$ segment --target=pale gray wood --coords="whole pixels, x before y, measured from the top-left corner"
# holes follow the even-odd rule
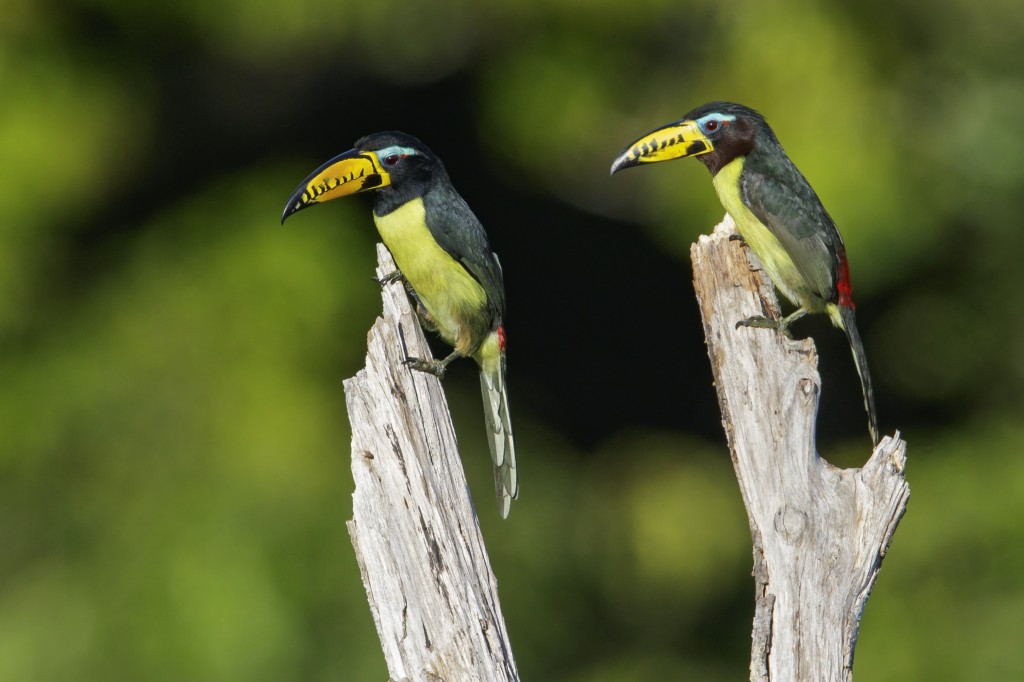
[[[897,435],[883,438],[862,469],[838,469],[818,456],[815,444],[815,421],[821,382],[816,367],[816,351],[811,339],[794,341],[773,330],[735,326],[737,321],[756,315],[777,316],[779,311],[774,291],[756,259],[739,241],[729,239],[736,229],[728,215],[711,236],[702,236],[691,249],[695,284],[724,425],[753,536],[756,607],[752,637],[751,680],[758,682],[848,682],[852,677],[853,657],[861,615],[883,559],[910,495],[905,479],[906,445]]]
[[[366,366],[344,384],[352,435],[352,469],[356,487],[353,496],[353,517],[348,526],[391,679],[457,682],[463,680],[505,682],[519,680],[498,598],[497,587],[469,493],[446,400],[439,379],[404,366],[406,357],[432,357],[401,281],[382,288],[383,313],[369,332]],[[391,254],[378,244],[378,277],[396,270]]]

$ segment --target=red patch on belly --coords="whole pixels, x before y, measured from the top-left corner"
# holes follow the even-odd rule
[[[496,330],[498,338],[498,342],[499,348],[502,353],[505,353],[507,344],[505,331],[503,326],[499,325]]]

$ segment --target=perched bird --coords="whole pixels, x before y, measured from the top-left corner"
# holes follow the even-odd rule
[[[503,322],[505,299],[501,267],[482,226],[463,198],[454,190],[442,161],[414,136],[398,132],[380,132],[358,139],[354,148],[327,161],[300,184],[287,201],[281,221],[309,206],[360,192],[374,190],[373,218],[380,235],[399,268],[385,279],[404,279],[414,298],[422,321],[455,349],[443,360],[408,359],[411,367],[443,377],[446,366],[457,357],[471,356],[478,363],[500,515],[507,518],[511,501],[518,496],[516,461],[506,388],[506,338]]]
[[[877,445],[879,438],[872,383],[863,346],[856,324],[848,264],[844,244],[835,225],[812,188],[787,155],[763,116],[748,107],[729,102],[712,102],[694,109],[680,120],[658,128],[630,144],[613,162],[610,173],[634,166],[690,156],[698,157],[710,170],[719,199],[736,224],[741,237],[757,255],[775,286],[798,308],[780,321],[757,316],[736,324],[745,326],[776,328],[788,334],[789,325],[807,313],[827,313],[834,325],[846,332],[861,383],[872,442]]]

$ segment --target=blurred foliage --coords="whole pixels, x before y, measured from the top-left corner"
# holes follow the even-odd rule
[[[302,214],[301,224],[277,225],[284,198],[310,169],[372,129],[404,128],[434,147],[490,232],[508,271],[513,403],[523,468],[523,496],[506,523],[485,509],[482,520],[523,678],[590,682],[659,679],[735,680],[746,677],[752,604],[748,529],[720,429],[686,274],[688,244],[722,215],[702,165],[690,161],[607,178],[608,163],[626,142],[710,99],[733,99],[763,111],[847,238],[884,425],[908,436],[913,497],[866,612],[857,653],[857,677],[872,680],[967,680],[1024,678],[1017,645],[1024,623],[1024,431],[1024,308],[1017,301],[1024,183],[1024,6],[1003,0],[839,4],[800,0],[779,3],[514,1],[280,3],[257,1],[2,0],[0,12],[0,680],[383,680],[387,676],[345,529],[351,489],[341,379],[357,371],[377,304],[369,210],[357,199]],[[836,463],[862,462],[866,442],[852,370],[838,334],[811,326],[823,349],[825,454]],[[454,367],[448,385],[474,494],[490,500],[473,367]]]

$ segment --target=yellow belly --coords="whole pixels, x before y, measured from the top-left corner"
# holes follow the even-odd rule
[[[740,195],[739,184],[739,177],[743,169],[744,157],[739,157],[719,170],[712,180],[722,205],[733,219],[741,236],[758,257],[772,282],[795,306],[807,306],[814,298],[802,284],[803,278],[789,254],[778,239],[744,204]]]
[[[416,198],[385,216],[374,215],[374,221],[385,244],[391,252],[399,269],[416,292],[421,302],[435,323],[441,336],[459,352],[466,356],[472,349],[471,331],[466,321],[484,308],[487,297],[482,287],[464,268],[439,246],[427,227],[422,199]]]

